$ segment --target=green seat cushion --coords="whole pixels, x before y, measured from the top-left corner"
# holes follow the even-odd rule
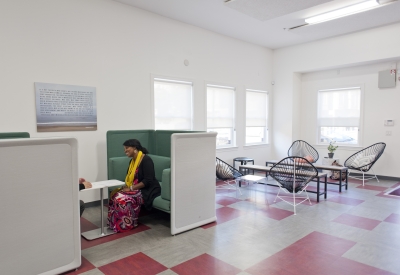
[[[171,208],[170,207],[171,204],[170,201],[165,200],[160,197],[162,196],[159,196],[155,198],[153,202],[153,207],[160,210],[170,213]]]
[[[169,168],[163,170],[163,174],[162,179],[163,177],[163,183],[161,191],[161,197],[162,199],[170,201],[171,199],[171,169]],[[161,185],[161,182],[160,183]]]

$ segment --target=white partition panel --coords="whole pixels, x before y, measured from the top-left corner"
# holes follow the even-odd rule
[[[0,274],[14,275],[35,274],[58,274],[79,267],[81,262],[79,215],[77,156],[77,141],[73,138],[42,138],[38,139],[26,139],[0,140],[0,216],[1,220],[0,235]]]
[[[205,224],[216,221],[215,200],[215,179],[216,137],[217,133],[179,133],[171,135],[171,234],[173,235]]]

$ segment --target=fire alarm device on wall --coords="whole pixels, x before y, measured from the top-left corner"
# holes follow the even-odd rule
[[[388,120],[384,120],[384,125],[387,126],[394,126],[394,120],[390,119],[386,119]]]

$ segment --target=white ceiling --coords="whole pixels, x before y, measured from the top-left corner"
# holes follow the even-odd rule
[[[226,0],[114,0],[120,2],[205,29],[231,37],[273,49],[280,48],[326,38],[400,22],[400,1],[396,1],[365,12],[318,24],[300,27],[289,31],[284,30],[304,24],[304,19],[316,15],[366,0],[235,0],[225,3]]]

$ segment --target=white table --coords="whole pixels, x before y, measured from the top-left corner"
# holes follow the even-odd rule
[[[99,190],[100,191],[101,213],[101,224],[100,228],[85,232],[81,234],[82,236],[88,240],[92,240],[110,235],[114,234],[115,232],[104,225],[104,220],[103,207],[104,209],[103,194],[104,190],[108,190],[108,187],[124,185],[124,182],[117,180],[108,180],[106,181],[92,182],[92,188],[84,189],[83,189],[79,192],[87,192],[95,190]]]

